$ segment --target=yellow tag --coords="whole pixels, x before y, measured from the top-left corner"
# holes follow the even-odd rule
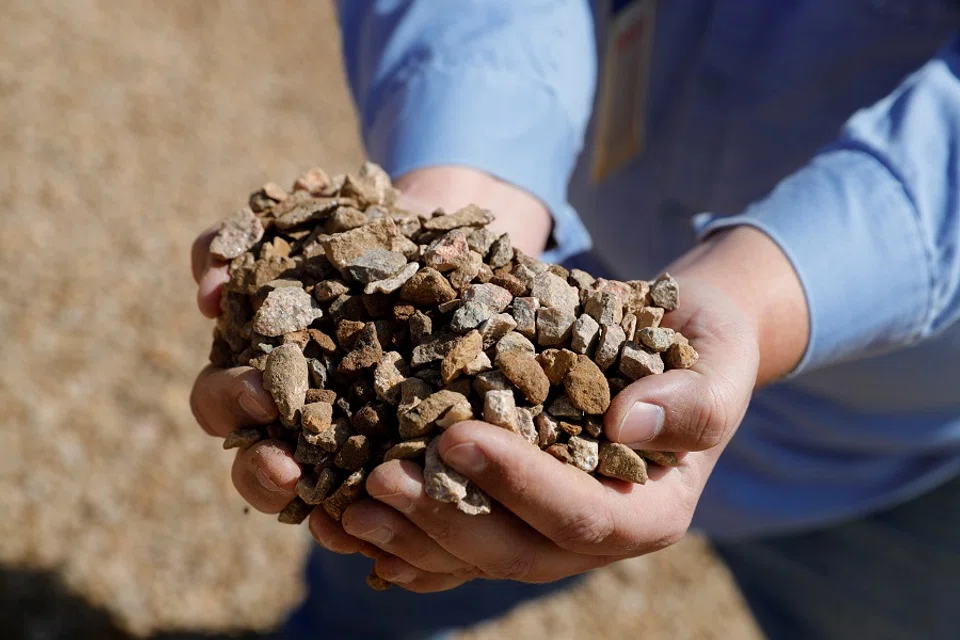
[[[644,128],[655,24],[656,0],[634,0],[614,15],[608,32],[604,65],[593,147],[591,181],[595,186],[626,163],[642,153],[644,144]]]

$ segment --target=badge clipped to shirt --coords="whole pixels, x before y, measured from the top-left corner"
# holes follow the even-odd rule
[[[657,0],[612,0],[612,16],[607,34],[594,137],[591,182],[597,185],[622,166],[642,153],[644,146],[646,105],[652,57]]]

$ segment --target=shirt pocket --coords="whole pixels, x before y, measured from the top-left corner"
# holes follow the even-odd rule
[[[878,20],[918,27],[960,27],[960,0],[853,0],[861,7],[864,12]]]

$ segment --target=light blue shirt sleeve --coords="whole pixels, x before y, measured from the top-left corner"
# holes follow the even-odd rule
[[[362,136],[369,156],[393,176],[438,163],[474,167],[527,190],[547,205],[554,219],[554,245],[544,257],[556,262],[590,247],[589,235],[567,200],[567,188],[591,112],[596,80],[596,50],[590,0],[340,0],[337,4],[349,85],[360,115]]]
[[[799,276],[809,305],[811,332],[808,349],[794,374],[824,365],[913,344],[934,335],[960,318],[960,38],[953,40],[938,56],[907,78],[889,97],[853,115],[835,142],[816,156],[806,167],[784,180],[765,198],[735,217],[709,219],[700,230],[701,237],[723,227],[748,224],[765,232],[783,249]]]

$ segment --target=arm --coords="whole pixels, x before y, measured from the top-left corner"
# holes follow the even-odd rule
[[[595,80],[596,56],[590,3],[585,0],[548,0],[517,2],[409,0],[405,2],[342,0],[337,4],[343,35],[343,48],[349,85],[360,116],[362,136],[369,156],[385,168],[409,196],[453,209],[472,200],[499,213],[498,225],[511,233],[519,247],[534,255],[542,250],[551,232],[554,245],[546,257],[557,261],[588,247],[588,235],[566,200],[566,189],[591,111]]]

